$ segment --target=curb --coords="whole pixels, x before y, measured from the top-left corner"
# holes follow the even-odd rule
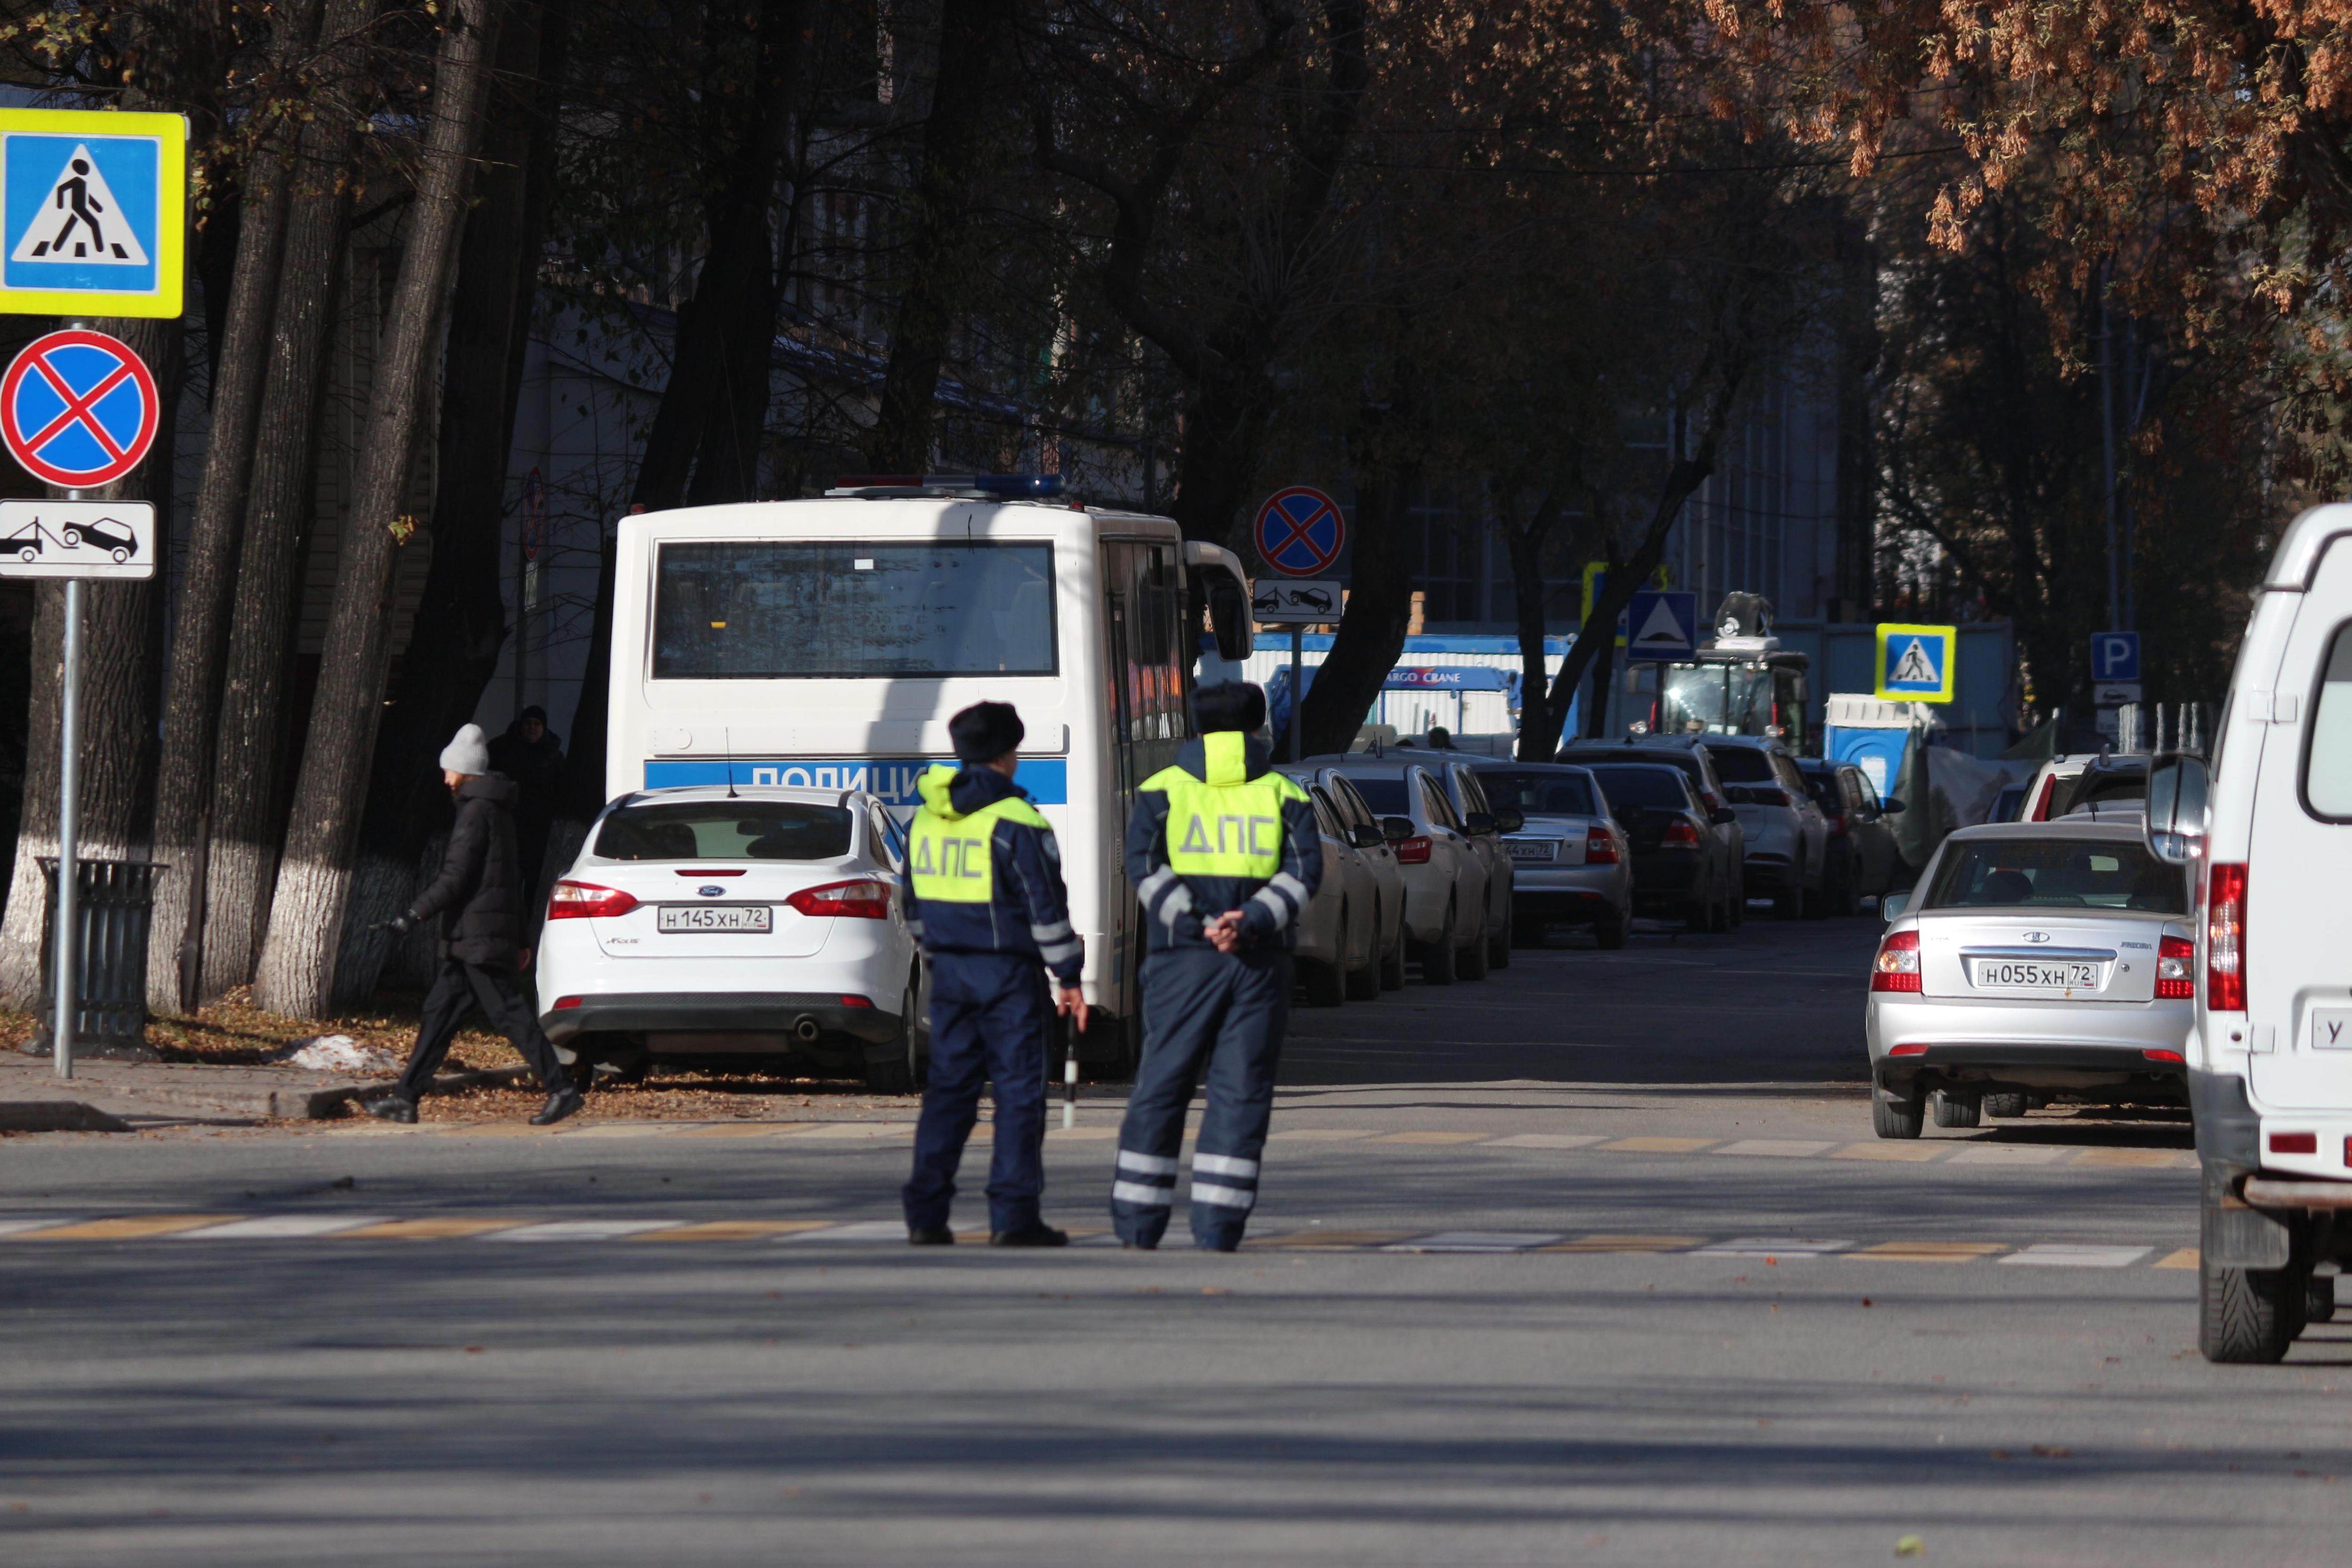
[[[30,1132],[60,1131],[126,1131],[131,1129],[117,1117],[87,1103],[72,1100],[0,1101],[0,1131]]]
[[[110,1100],[268,1120],[320,1121],[342,1119],[353,1102],[383,1091],[389,1086],[376,1079],[308,1089],[237,1090],[162,1085],[95,1085]],[[64,1100],[0,1100],[0,1130],[18,1131],[128,1131],[127,1126],[117,1118],[81,1102]],[[436,1077],[431,1092],[445,1093],[520,1079],[529,1069],[518,1063],[509,1067],[446,1074]],[[59,1121],[53,1119],[68,1112],[90,1120]]]

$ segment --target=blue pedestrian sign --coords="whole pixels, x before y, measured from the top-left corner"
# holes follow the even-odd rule
[[[1882,624],[1876,627],[1875,695],[1880,699],[1939,703],[1954,700],[1958,639],[1957,626]]]
[[[1642,661],[1677,661],[1694,658],[1696,649],[1696,595],[1688,591],[1644,590],[1633,594],[1625,616],[1627,659]]]
[[[1308,486],[1292,486],[1276,492],[1261,506],[1255,520],[1255,541],[1260,556],[1272,570],[1287,577],[1312,578],[1325,574],[1336,563],[1346,541],[1347,527],[1337,502],[1329,495]]]
[[[2095,634],[2090,640],[2092,673],[2095,682],[2137,682],[2142,679],[2140,635],[2133,630]]]
[[[0,313],[174,318],[182,313],[184,264],[186,121],[175,114],[0,109]]]

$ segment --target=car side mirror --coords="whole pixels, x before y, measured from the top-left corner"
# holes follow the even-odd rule
[[[1888,798],[1882,802],[1881,812],[1885,815],[1900,814],[1906,809],[1905,802],[1899,798]]]
[[[1375,824],[1360,822],[1351,825],[1349,835],[1350,843],[1357,848],[1365,849],[1381,847],[1389,840],[1381,826]]]
[[[1523,813],[1514,810],[1506,810],[1496,813],[1494,818],[1498,831],[1504,834],[1516,834],[1526,826],[1526,818]]]
[[[1382,817],[1381,826],[1386,842],[1394,845],[1415,836],[1416,831],[1411,818],[1400,816],[1391,816]]]
[[[1725,788],[1725,795],[1727,802],[1734,805],[1747,804],[1750,805],[1754,804],[1754,798],[1751,791],[1745,786],[1727,784]]]
[[[1465,826],[1469,833],[1475,836],[1492,835],[1497,829],[1497,818],[1492,813],[1473,811],[1465,815]]]
[[[1727,806],[1719,806],[1709,815],[1709,821],[1714,825],[1719,826],[1732,824],[1738,821],[1736,813]]]
[[[1881,914],[1888,923],[1899,918],[1908,910],[1913,895],[1910,891],[1886,893],[1881,896],[1880,903]]]
[[[2148,847],[2162,862],[2183,867],[2193,863],[2203,854],[2210,814],[2210,771],[2202,759],[2178,753],[2164,753],[2152,759],[2147,772],[2144,836]]]

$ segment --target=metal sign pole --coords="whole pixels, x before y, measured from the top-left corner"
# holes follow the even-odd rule
[[[52,1026],[53,1052],[58,1078],[71,1079],[74,1028],[78,1020],[76,910],[78,842],[79,698],[83,580],[68,577],[64,584],[58,831],[58,863],[54,933],[54,994]]]
[[[1293,624],[1290,633],[1290,679],[1291,710],[1289,727],[1290,760],[1296,764],[1302,757],[1303,707],[1302,662],[1303,625]]]

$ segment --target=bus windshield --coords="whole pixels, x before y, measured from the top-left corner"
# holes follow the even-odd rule
[[[652,676],[670,679],[871,678],[1055,674],[1057,668],[1051,545],[935,541],[914,543],[730,542],[664,543],[656,560]]]

